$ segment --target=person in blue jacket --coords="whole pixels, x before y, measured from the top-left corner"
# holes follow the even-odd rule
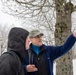
[[[47,46],[42,43],[42,36],[45,35],[38,30],[33,30],[29,33],[29,37],[31,41],[31,42],[30,46],[28,50],[28,54],[25,59],[25,62],[23,66],[24,66],[25,75],[53,75],[53,63],[55,59],[61,56],[66,53],[71,49],[74,44],[76,40],[76,31],[74,32],[69,36],[64,44],[60,46]]]

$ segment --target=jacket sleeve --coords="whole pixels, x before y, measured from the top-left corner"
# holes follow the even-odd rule
[[[67,39],[65,43],[63,45],[59,46],[53,46],[49,48],[52,49],[48,51],[50,51],[50,56],[51,56],[53,60],[61,56],[66,53],[71,49],[74,44],[76,40],[76,39],[73,35],[72,33]]]
[[[17,75],[16,72],[17,74],[17,69],[16,66],[17,68],[16,64],[13,63],[13,59],[11,57],[11,59],[7,56],[1,56],[0,61],[0,75]]]
[[[26,66],[28,65],[23,65],[24,70],[25,74],[27,73]]]

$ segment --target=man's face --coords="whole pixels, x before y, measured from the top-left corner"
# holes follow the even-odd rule
[[[35,36],[37,37],[30,38],[31,42],[32,43],[37,46],[41,46],[42,44],[42,36],[40,35]]]

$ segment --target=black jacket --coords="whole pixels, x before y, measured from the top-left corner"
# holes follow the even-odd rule
[[[27,37],[29,33],[29,32],[21,28],[15,27],[11,29],[8,37],[8,43],[7,52],[13,51],[19,58],[21,64],[20,69],[19,71],[19,63],[18,58],[10,54],[6,53],[1,55],[0,58],[0,75],[24,75],[24,72],[23,65],[22,65],[24,61],[25,55],[26,57],[25,43]]]

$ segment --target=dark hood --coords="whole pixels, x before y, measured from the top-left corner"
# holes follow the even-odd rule
[[[27,30],[21,28],[15,27],[11,29],[8,36],[8,45],[7,50],[10,51],[8,50],[13,50],[20,58],[23,62],[24,59],[26,54],[25,43],[27,37],[29,33]]]

